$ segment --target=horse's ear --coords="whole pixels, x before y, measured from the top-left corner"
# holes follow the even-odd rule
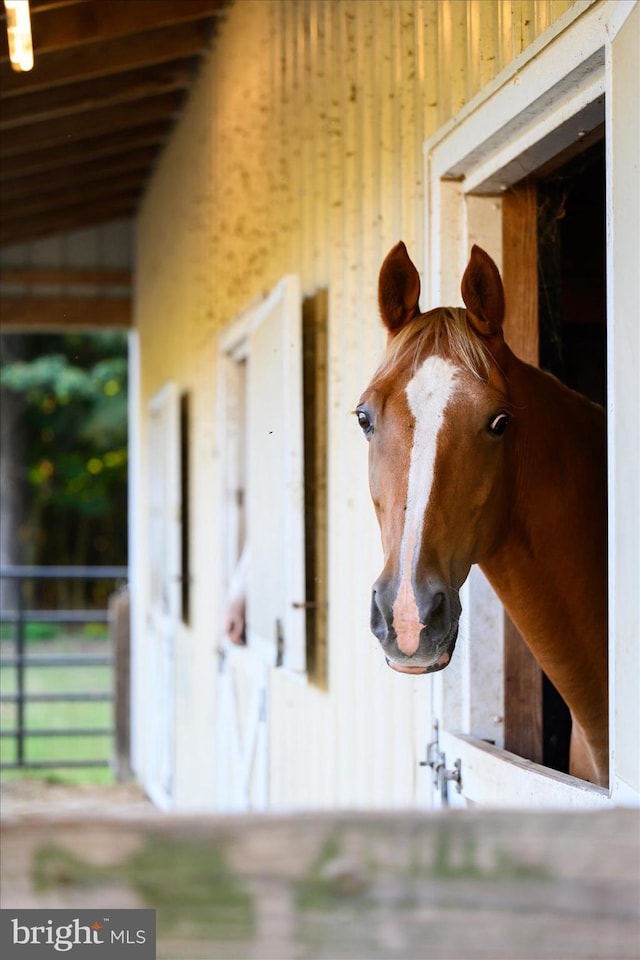
[[[505,309],[504,289],[497,266],[488,254],[477,245],[473,245],[469,262],[465,270],[461,284],[462,297],[466,306],[469,320],[478,334],[484,337],[502,337],[502,331]]]
[[[399,242],[389,253],[385,259],[380,270],[378,292],[379,306],[382,319],[391,336],[395,335],[402,326],[419,314],[420,277],[416,268],[409,257],[404,242]]]

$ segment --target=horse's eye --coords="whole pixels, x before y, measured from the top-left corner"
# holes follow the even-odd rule
[[[373,430],[373,426],[371,420],[369,416],[363,409],[360,408],[356,410],[356,414],[358,421],[359,425],[365,434],[366,435],[371,434]]]
[[[493,416],[489,421],[487,425],[488,430],[494,437],[501,437],[504,433],[510,421],[509,415],[503,411],[501,411]]]

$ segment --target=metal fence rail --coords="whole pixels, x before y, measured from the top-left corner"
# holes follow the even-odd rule
[[[6,566],[0,568],[0,579],[15,581],[15,609],[0,610],[0,624],[15,624],[15,654],[0,656],[0,664],[3,669],[15,670],[15,693],[2,693],[0,702],[16,704],[15,727],[0,730],[0,737],[15,739],[15,761],[0,763],[1,770],[21,770],[108,767],[112,761],[83,759],[30,760],[26,755],[26,738],[93,737],[115,736],[115,718],[109,727],[75,727],[48,729],[30,728],[25,720],[29,703],[80,702],[114,702],[114,682],[109,692],[92,692],[28,693],[26,681],[27,670],[36,667],[57,667],[74,668],[92,666],[114,667],[114,655],[77,654],[41,655],[27,654],[26,622],[66,624],[105,623],[109,622],[109,610],[41,610],[27,608],[25,583],[40,580],[100,580],[127,581],[127,566]]]

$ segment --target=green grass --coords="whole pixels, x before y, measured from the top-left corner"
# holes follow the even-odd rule
[[[28,621],[25,623],[24,634],[27,643],[44,640],[55,640],[60,634],[60,626],[56,624],[43,622]],[[16,624],[10,623],[4,623],[0,625],[0,639],[3,641],[11,641],[15,639],[17,629]]]
[[[27,643],[60,639],[64,641],[70,638],[106,641],[108,637],[108,625],[102,622],[88,623],[74,627],[65,626],[55,623],[26,620],[24,628],[24,635]],[[0,623],[0,640],[15,642],[17,627],[15,623]]]
[[[112,736],[30,736],[28,730],[52,730],[72,728],[111,728],[113,721],[113,704],[109,702],[49,703],[26,703],[25,708],[25,724],[27,731],[25,742],[25,759],[29,762],[71,760],[111,760],[113,741]],[[88,665],[80,667],[63,667],[27,666],[25,673],[26,693],[61,693],[108,692],[113,688],[112,667]],[[2,779],[7,780],[28,777],[65,782],[76,782],[101,784],[114,782],[113,774],[109,767],[68,769],[62,767],[54,769],[2,770]],[[78,640],[67,638],[53,643],[30,644],[29,654],[50,655],[79,652]],[[17,704],[3,702],[0,706],[0,726],[3,731],[15,729],[17,717]],[[12,737],[1,737],[0,742],[0,757],[3,763],[16,761],[16,740]],[[16,693],[16,670],[11,667],[3,667],[0,688],[3,694]],[[106,653],[109,647],[95,641],[84,642],[83,648],[95,653]],[[3,643],[3,655],[14,654],[13,644]]]

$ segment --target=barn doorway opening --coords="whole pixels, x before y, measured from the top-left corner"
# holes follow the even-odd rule
[[[603,131],[599,129],[591,135],[592,145],[571,158],[557,158],[536,175],[537,205],[539,335],[539,361],[541,368],[549,371],[570,387],[602,405],[606,406],[606,218],[605,155]],[[547,677],[543,677],[543,707],[542,753],[544,765],[564,772],[568,771],[570,730],[571,726],[568,708]]]
[[[507,302],[518,303],[518,310],[507,315],[506,334],[512,348],[522,358],[550,372],[572,388],[602,405],[606,404],[606,212],[604,128],[600,126],[581,140],[511,188],[503,197],[503,271]],[[538,666],[510,618],[505,614],[504,642],[505,748],[513,753],[562,772],[568,772],[571,721],[567,707]]]

